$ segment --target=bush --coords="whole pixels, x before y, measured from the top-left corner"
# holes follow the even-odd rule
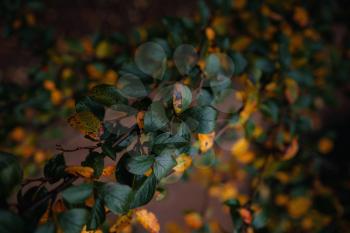
[[[161,23],[142,27],[130,35],[116,33],[106,36],[62,40],[47,36],[49,31],[36,23],[35,16],[45,6],[36,1],[28,5],[29,12],[18,18],[24,5],[13,8],[4,3],[4,8],[13,10],[1,12],[7,17],[7,31],[18,36],[24,44],[28,44],[27,34],[33,35],[29,41],[46,41],[34,51],[41,55],[44,62],[29,73],[30,82],[27,86],[5,82],[0,91],[5,100],[0,103],[7,111],[2,115],[1,134],[4,138],[0,160],[1,209],[0,226],[1,232],[126,232],[136,221],[149,232],[161,232],[156,216],[142,207],[155,197],[160,200],[165,194],[166,184],[175,180],[197,179],[204,187],[209,196],[219,199],[225,210],[232,218],[234,232],[328,232],[337,231],[350,224],[342,218],[343,208],[337,197],[319,179],[323,155],[332,152],[334,136],[323,130],[321,114],[325,106],[334,104],[334,92],[347,81],[344,75],[348,73],[349,64],[341,50],[336,49],[328,39],[332,22],[322,10],[327,7],[328,1],[316,12],[315,1],[296,3],[292,1],[213,1],[209,3],[200,0],[195,18],[164,18]],[[78,146],[72,149],[57,145],[58,154],[49,158],[48,153],[34,146],[42,139],[42,127],[68,115],[68,123],[92,142],[92,146]],[[226,232],[207,208],[200,212],[191,210],[185,214],[186,227],[194,232]],[[42,178],[28,179],[28,174],[33,174],[30,164],[21,165],[17,157],[7,152],[23,155],[41,165],[45,160]],[[66,165],[66,152],[88,151],[81,164]],[[9,200],[14,191],[18,192],[15,206]],[[30,138],[27,129],[29,124],[31,129]],[[118,218],[108,218],[110,213]],[[14,15],[13,9],[20,12]]]

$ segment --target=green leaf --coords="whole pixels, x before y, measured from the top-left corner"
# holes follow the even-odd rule
[[[127,165],[128,171],[129,171],[134,174],[141,175],[142,175],[147,171],[150,169],[153,164],[154,160],[154,156],[152,155],[138,155],[136,156],[131,156],[127,163]]]
[[[64,200],[71,204],[76,204],[83,203],[92,193],[93,189],[93,185],[88,183],[83,183],[83,184],[75,186],[72,186],[62,192],[62,196]]]
[[[22,177],[22,171],[18,161],[17,157],[11,154],[3,152],[0,152],[0,198],[1,200],[6,199],[6,198],[13,190],[15,186],[21,183]]]
[[[59,217],[58,221],[59,221],[60,226],[64,233],[80,233],[83,227],[87,222],[89,218],[89,211],[86,209],[78,208],[74,208],[76,209],[71,209],[67,211],[62,213]]]
[[[179,114],[186,110],[190,106],[192,99],[192,95],[191,90],[187,86],[180,83],[176,83],[174,87],[173,96],[173,106],[176,113]]]
[[[87,230],[96,230],[100,225],[104,223],[105,219],[105,209],[103,201],[101,198],[97,198],[93,207],[92,206],[91,215],[89,222],[87,226]]]
[[[97,152],[91,152],[82,163],[82,166],[86,166],[90,167],[94,169],[94,177],[98,178],[99,177],[100,177],[103,171],[104,167],[104,156],[101,154]]]
[[[35,233],[53,233],[57,232],[55,230],[55,224],[51,221],[50,221],[46,223],[42,225],[41,225],[36,229]]]
[[[93,101],[92,100],[90,97],[87,96],[77,101],[76,106],[76,112],[80,112],[89,111],[99,118],[99,120],[103,120],[105,112],[105,110],[103,106]]]
[[[23,219],[25,219],[26,223],[26,227],[35,228],[40,218],[45,212],[47,209],[49,204],[49,200],[47,200],[38,205],[34,208],[30,207],[35,203],[36,203],[43,198],[48,194],[48,191],[46,187],[34,186],[30,188],[22,195],[22,191],[17,194],[17,198],[19,209],[22,214]]]
[[[187,124],[191,129],[193,131],[197,133],[208,133],[212,132],[215,128],[216,120],[217,113],[215,109],[209,106],[202,106],[198,107],[195,107],[190,109],[185,112],[185,120]]]
[[[66,173],[65,172],[66,165],[65,160],[63,154],[58,154],[49,160],[46,164],[44,168],[44,176],[48,179],[50,183],[54,183],[58,181],[60,179],[64,177]]]
[[[235,68],[234,73],[237,75],[241,74],[245,69],[247,66],[247,61],[243,56],[241,53],[235,53],[230,57],[232,57],[234,65],[235,65]]]
[[[106,155],[113,160],[117,159],[116,158],[116,153],[115,149],[113,149],[112,145],[105,143],[103,145],[102,143],[101,149],[102,147],[102,152]]]
[[[123,96],[127,98],[140,98],[144,97],[148,95],[148,92],[145,85],[143,83],[138,76],[129,73],[120,77],[117,85],[119,93]]]
[[[0,232],[3,233],[21,233],[25,232],[24,229],[24,224],[21,218],[18,216],[8,211],[2,210],[0,210]]]
[[[151,132],[156,131],[165,127],[168,122],[168,119],[165,113],[165,109],[164,108],[160,102],[155,102],[153,103],[152,103],[149,109],[145,114],[144,121],[144,125],[145,131],[147,131]]]
[[[167,175],[171,170],[177,163],[172,154],[172,150],[165,150],[162,154],[156,157],[154,165],[154,173],[157,179],[159,180]]]
[[[131,203],[130,208],[136,208],[140,206],[142,206],[146,204],[152,199],[156,189],[157,181],[157,180],[154,174],[152,174],[152,175],[148,177],[134,190],[133,195],[133,199]]]
[[[120,103],[125,101],[125,100],[119,93],[116,87],[109,85],[105,84],[101,84],[101,85],[96,86],[90,90],[89,95],[93,100],[99,103],[104,105],[109,106]]]
[[[113,213],[117,214],[121,214],[126,213],[129,209],[129,204],[132,197],[132,191],[130,187],[126,185],[122,185],[117,183],[108,183],[103,186],[101,191],[101,195],[106,205]]]

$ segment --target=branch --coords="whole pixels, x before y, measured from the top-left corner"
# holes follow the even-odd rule
[[[61,146],[63,145],[58,145],[57,143],[56,147],[56,151],[57,150],[64,152],[74,152],[80,150],[93,150],[101,146],[99,145],[101,144],[98,144],[94,146],[77,147],[75,148],[69,149],[65,149]]]
[[[31,211],[35,209],[39,206],[47,201],[73,184],[78,178],[79,177],[70,177],[70,178],[66,180],[54,189],[51,191],[49,193],[26,209],[25,211]]]

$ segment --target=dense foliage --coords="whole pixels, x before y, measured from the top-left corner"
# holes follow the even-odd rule
[[[175,181],[192,179],[202,184],[209,196],[219,199],[223,204],[224,212],[232,216],[233,232],[343,232],[350,226],[345,217],[350,213],[331,189],[323,184],[318,175],[325,155],[332,151],[334,136],[323,130],[321,112],[326,106],[334,104],[334,91],[345,83],[349,72],[349,62],[343,58],[348,56],[347,47],[335,48],[330,41],[333,11],[332,1],[311,1],[238,1],[214,0],[207,3],[200,1],[194,18],[164,18],[161,23],[138,28],[129,35],[118,33],[73,39],[55,38],[53,32],[39,24],[35,18],[44,8],[44,4],[38,1],[14,4],[4,0],[1,13],[7,21],[6,34],[18,37],[26,45],[34,44],[33,51],[43,57],[42,63],[28,72],[31,81],[26,85],[5,81],[0,88],[0,106],[7,111],[1,112],[1,149],[0,164],[0,232],[8,233],[37,232],[129,232],[136,221],[150,232],[161,232],[156,216],[142,207],[154,199],[162,199],[166,194],[166,185]],[[60,152],[53,156],[35,146],[39,140],[56,133],[42,128],[66,116],[69,124],[92,142],[91,146],[79,146],[70,150],[61,145],[55,149]],[[186,229],[195,232],[226,232],[207,207],[202,212],[190,211],[185,214]],[[67,165],[65,159],[81,149],[87,152],[85,159],[76,165]],[[33,159],[38,164],[43,166],[43,177],[29,180],[28,175],[35,173],[30,163]],[[186,232],[179,226],[170,225],[168,232]],[[13,154],[21,155],[23,161]]]

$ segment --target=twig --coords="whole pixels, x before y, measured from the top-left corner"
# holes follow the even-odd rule
[[[61,146],[63,145],[58,145],[57,143],[56,147],[56,151],[57,150],[64,152],[74,152],[80,150],[93,150],[99,147],[100,146],[99,144],[94,146],[90,146],[78,147],[70,149],[65,149]]]
[[[247,207],[249,207],[254,199],[258,192],[259,187],[261,184],[262,183],[264,174],[267,167],[270,156],[271,155],[266,155],[263,164],[259,172],[258,180],[255,186],[252,190],[250,196],[249,201],[244,205]]]
[[[74,182],[79,178],[77,177],[70,177],[70,178],[62,183],[42,198],[26,209],[25,211],[30,211],[35,209],[39,206],[47,201],[51,198],[55,196],[62,191],[69,187]]]

